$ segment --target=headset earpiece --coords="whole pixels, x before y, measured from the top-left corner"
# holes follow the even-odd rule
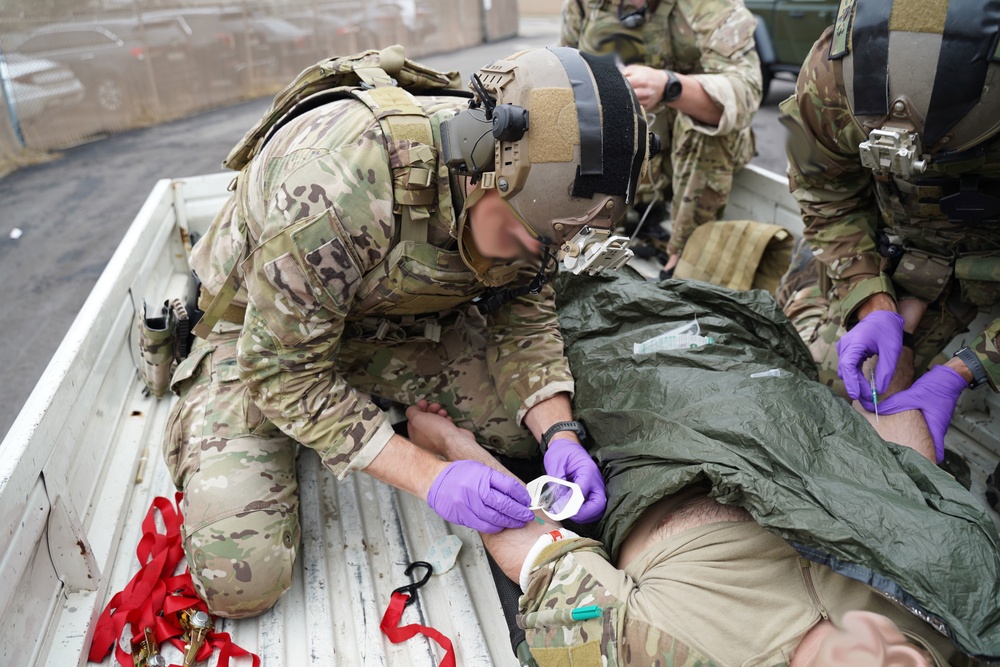
[[[520,140],[528,129],[528,110],[519,106],[507,104],[500,104],[493,109],[492,132],[496,140],[507,142]]]

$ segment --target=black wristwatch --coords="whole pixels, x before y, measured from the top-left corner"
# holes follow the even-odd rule
[[[540,445],[543,453],[547,450],[549,442],[556,433],[563,431],[573,431],[577,434],[581,444],[586,444],[588,436],[585,427],[581,422],[575,421],[564,421],[556,423],[546,430],[542,437]]]
[[[981,361],[975,353],[967,347],[963,347],[954,354],[954,356],[960,358],[966,365],[974,377],[970,384],[970,388],[975,389],[987,383],[989,378]]]
[[[661,102],[665,104],[675,102],[682,95],[683,86],[681,82],[674,72],[666,69],[668,78],[663,91]]]

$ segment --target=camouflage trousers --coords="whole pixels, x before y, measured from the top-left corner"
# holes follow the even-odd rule
[[[214,615],[237,618],[265,612],[290,586],[300,538],[297,479],[295,471],[297,444],[266,419],[253,402],[239,378],[236,355],[240,326],[222,322],[206,341],[199,341],[188,358],[177,367],[171,386],[180,397],[169,418],[164,444],[164,455],[175,486],[184,493],[182,538],[194,584]],[[487,371],[484,335],[473,318],[442,329],[439,342],[403,340],[376,343],[345,337],[338,358],[338,369],[352,387],[409,405],[424,397],[442,403],[460,426],[473,431],[485,447],[515,456],[537,454],[537,442],[506,410]]]
[[[941,667],[948,665],[940,651],[951,652],[948,640],[865,585],[838,574],[826,566],[804,561],[788,543],[752,521],[723,521],[690,528],[653,543],[620,569],[614,566],[599,543],[585,539],[568,539],[553,543],[538,555],[520,603],[518,622],[525,629],[528,646],[539,667],[574,665],[706,667],[741,664],[768,665],[786,664],[807,631],[827,614],[837,621],[846,610],[865,610],[885,615],[910,635],[920,637]],[[572,620],[571,610],[593,605],[601,608],[601,616],[587,620]]]
[[[668,107],[657,113],[651,125],[661,139],[663,151],[651,160],[647,177],[640,186],[638,193],[639,201],[670,200],[672,226],[668,254],[680,254],[690,235],[698,225],[720,219],[732,188],[734,174],[751,160],[754,154],[754,136],[750,128],[721,135],[711,136],[697,130],[691,118]]]
[[[788,272],[783,276],[776,295],[777,302],[809,348],[818,369],[820,381],[831,387],[841,396],[846,397],[846,391],[838,373],[838,358],[836,343],[847,332],[840,319],[840,302],[821,286],[820,273],[824,268],[813,255],[803,238],[796,245]],[[966,331],[978,312],[976,306],[963,302],[955,289],[948,296],[930,304],[914,331],[913,359],[914,377],[918,377],[935,365],[943,364],[948,360],[940,353],[956,335]],[[1000,333],[1000,318],[997,318],[968,345],[982,362],[991,386],[996,390],[1000,381],[1000,355],[997,351]]]

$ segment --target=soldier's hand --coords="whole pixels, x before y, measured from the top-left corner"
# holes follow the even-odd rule
[[[484,533],[496,533],[506,528],[520,528],[534,519],[534,514],[529,508],[531,500],[526,488],[518,481],[479,462],[464,460],[451,463],[436,478],[427,496],[428,505],[440,516],[448,521],[462,525]]]
[[[665,71],[642,65],[628,65],[621,71],[633,88],[640,104],[647,112],[658,106],[663,96],[664,87],[667,81],[667,75]]]
[[[884,310],[877,310],[868,314],[840,339],[836,345],[839,358],[838,373],[844,382],[846,391],[852,399],[857,400],[866,395],[870,395],[870,381],[864,376],[862,365],[871,356],[878,355],[875,373],[876,387],[879,393],[885,393],[892,379],[902,349],[904,320],[898,313]]]
[[[544,457],[544,466],[547,474],[576,483],[584,494],[585,501],[578,513],[572,518],[575,522],[588,523],[599,519],[605,510],[607,502],[603,478],[596,464],[587,451],[582,445],[568,438],[558,438],[550,442]]]
[[[911,410],[920,410],[926,422],[935,445],[937,463],[944,459],[944,438],[950,423],[957,401],[964,389],[969,387],[968,381],[955,370],[947,366],[936,366],[921,377],[908,389],[892,395],[879,405],[879,412],[886,415]]]

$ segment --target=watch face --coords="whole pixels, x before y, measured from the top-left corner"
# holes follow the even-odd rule
[[[680,81],[673,72],[668,72],[668,79],[664,87],[663,100],[665,102],[672,102],[677,100],[681,96],[683,87]]]

